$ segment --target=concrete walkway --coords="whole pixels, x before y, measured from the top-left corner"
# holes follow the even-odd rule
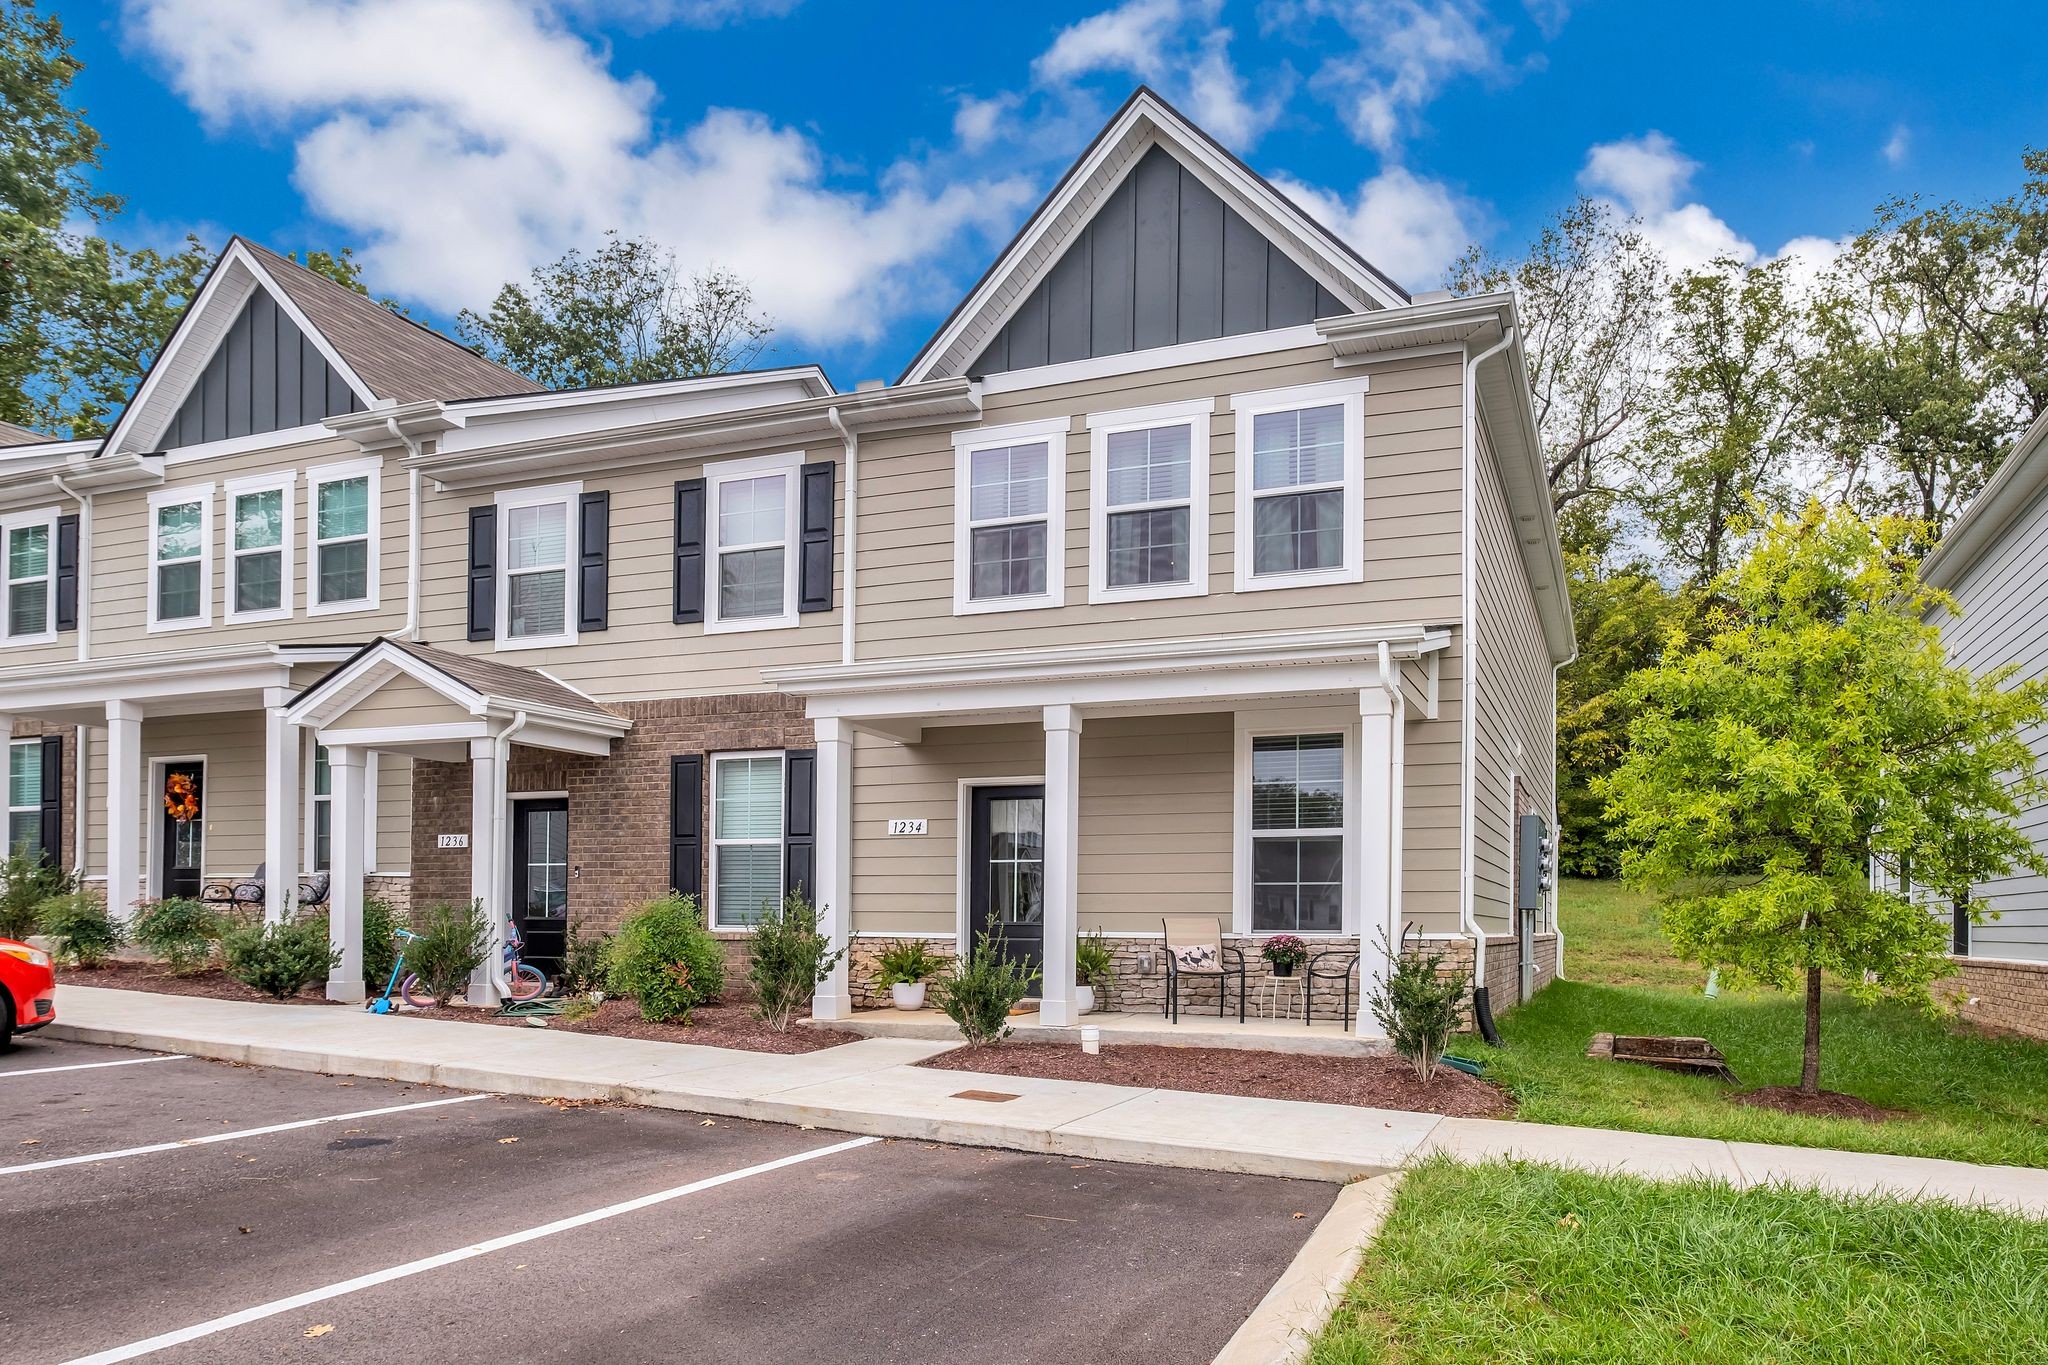
[[[1848,1193],[1885,1193],[1999,1207],[2048,1218],[2048,1170],[1489,1120],[1454,1119],[1418,1113],[920,1068],[913,1064],[958,1044],[919,1039],[871,1038],[809,1054],[786,1055],[365,1013],[354,1009],[250,1003],[65,985],[60,987],[54,1036],[293,1069],[568,1099],[602,1099],[858,1133],[1158,1165],[1339,1181],[1388,1173],[1438,1154],[1467,1162],[1512,1157],[1574,1168],[1666,1179],[1702,1175],[1740,1186],[1784,1182]]]

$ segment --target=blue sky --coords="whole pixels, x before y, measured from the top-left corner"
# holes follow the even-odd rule
[[[687,266],[719,265],[747,276],[778,324],[774,361],[820,360],[840,384],[896,372],[1135,82],[1146,79],[1260,171],[1278,179],[1405,284],[1427,289],[1467,239],[1511,248],[1582,190],[1615,200],[1681,264],[1724,251],[1764,259],[1787,250],[1817,264],[1888,195],[1977,198],[2010,192],[2027,143],[2048,144],[2048,48],[2033,40],[2034,6],[1981,4],[1839,3],[1682,5],[1558,0],[1129,0],[1119,5],[860,5],[829,0],[143,0],[55,4],[88,67],[77,88],[108,143],[102,185],[127,196],[132,220],[114,235],[152,241],[239,231],[279,249],[355,246],[374,285],[433,321],[488,298],[497,283],[615,226],[671,244]]]

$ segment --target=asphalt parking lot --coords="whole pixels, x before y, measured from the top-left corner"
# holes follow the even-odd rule
[[[1334,1198],[1334,1186],[892,1141],[618,1105],[573,1105],[263,1069],[31,1037],[0,1058],[0,1360],[323,1360],[894,1361],[1198,1362],[1210,1360],[1285,1267]]]

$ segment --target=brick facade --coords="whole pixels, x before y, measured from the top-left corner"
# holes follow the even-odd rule
[[[633,720],[633,727],[604,758],[513,746],[507,781],[509,793],[567,793],[569,808],[569,918],[589,932],[612,932],[632,908],[669,890],[669,760],[673,755],[808,748],[814,740],[801,700],[771,693],[619,702],[610,707]],[[466,902],[470,893],[470,851],[437,848],[437,835],[471,832],[471,772],[469,763],[421,761],[414,765],[411,898],[414,905]],[[705,763],[703,808],[708,826],[710,764]],[[700,876],[708,879],[709,838]]]
[[[1491,1009],[1497,1017],[1518,1004],[1518,965],[1517,942],[1513,935],[1499,935],[1486,938],[1486,981]],[[1553,931],[1536,935],[1534,952],[1536,971],[1533,990],[1539,992],[1551,984],[1557,976],[1558,937]],[[1440,952],[1444,959],[1441,970],[1472,971],[1474,955],[1472,939],[1462,938],[1429,940],[1423,945],[1429,952]]]
[[[2048,1040],[2048,963],[1956,958],[1957,975],[1936,989],[1939,997],[1957,996],[1957,1011],[1963,1019],[1982,1025],[2009,1030]]]

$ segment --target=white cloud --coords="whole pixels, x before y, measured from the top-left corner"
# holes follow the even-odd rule
[[[928,279],[933,257],[963,234],[1005,228],[1026,192],[1009,179],[930,187],[916,164],[889,166],[866,192],[828,183],[822,156],[808,137],[751,112],[715,109],[675,135],[655,131],[656,89],[642,76],[615,77],[604,53],[569,28],[555,10],[518,0],[128,0],[129,33],[166,63],[174,86],[210,122],[296,128],[295,180],[312,211],[357,236],[366,271],[378,289],[443,311],[487,301],[499,284],[614,227],[674,247],[686,268],[725,267],[751,280],[758,301],[785,334],[817,343],[877,336]],[[676,15],[703,5],[666,5]]]
[[[1286,177],[1276,177],[1276,185],[1375,265],[1412,290],[1434,288],[1445,270],[1475,237],[1485,210],[1439,182],[1421,177],[1402,167],[1392,166],[1362,183],[1350,200]]]
[[[1695,269],[1723,256],[1746,262],[1756,259],[1758,249],[1703,204],[1682,201],[1699,164],[1683,154],[1672,139],[1654,130],[1642,136],[1591,147],[1579,176],[1580,187],[1603,196],[1639,222],[1642,233],[1675,270]]]
[[[1902,165],[1907,159],[1910,153],[1911,135],[1910,130],[1902,124],[1894,127],[1889,138],[1881,149],[1882,156],[1889,165],[1896,167]]]
[[[1496,72],[1504,68],[1500,35],[1477,0],[1389,0],[1376,4],[1359,4],[1346,0],[1306,0],[1296,11],[1306,16],[1334,19],[1357,44],[1355,51],[1328,58],[1313,77],[1313,85],[1333,101],[1354,137],[1385,155],[1393,155],[1421,112],[1448,82],[1460,76]]]
[[[1043,85],[1067,82],[1087,74],[1113,70],[1144,74],[1162,68],[1170,42],[1190,19],[1213,21],[1219,10],[1218,0],[1128,0],[1123,4],[1078,21],[1062,30],[1049,48],[1033,62],[1032,77]]]
[[[1083,19],[1061,30],[1047,49],[1032,63],[1032,78],[1039,87],[1063,89],[1088,76],[1106,73],[1125,74],[1154,86],[1185,107],[1193,120],[1220,140],[1246,151],[1278,119],[1293,88],[1292,72],[1284,69],[1260,78],[1261,93],[1254,98],[1231,55],[1232,30],[1217,26],[1222,0],[1126,0],[1121,4]]]
[[[994,141],[1002,130],[1002,120],[1019,102],[1016,96],[1007,93],[984,99],[968,96],[961,96],[957,102],[953,123],[954,134],[963,151],[971,153],[980,151]]]

